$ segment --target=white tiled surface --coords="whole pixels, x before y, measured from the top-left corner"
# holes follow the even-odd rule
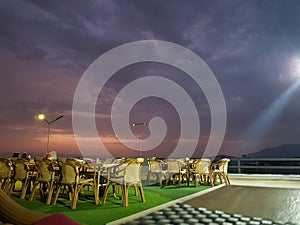
[[[300,190],[300,175],[278,175],[258,174],[229,174],[229,177],[232,185],[236,185],[255,186],[268,187],[289,188],[299,188]]]

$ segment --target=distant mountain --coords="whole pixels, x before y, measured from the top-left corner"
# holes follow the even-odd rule
[[[253,153],[247,154],[247,157],[256,158],[300,158],[300,144],[285,144],[276,147],[263,149],[257,152]]]

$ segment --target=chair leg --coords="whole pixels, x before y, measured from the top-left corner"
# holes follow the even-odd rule
[[[145,198],[143,190],[142,185],[139,185],[140,194],[142,199],[142,202],[145,202],[146,201]]]
[[[15,185],[15,181],[13,180],[11,180],[8,188],[6,192],[6,193],[9,197],[10,195],[13,190]]]
[[[32,201],[34,197],[34,196],[39,184],[39,182],[37,182],[33,185],[35,186],[33,187],[31,195],[29,201]]]
[[[159,178],[159,185],[162,186],[162,182],[163,174],[161,173],[158,174]]]
[[[178,176],[178,186],[181,187],[182,177],[180,173]]]
[[[148,170],[147,178],[146,179],[148,183],[149,186],[150,182],[150,172]]]
[[[200,175],[199,174],[195,174],[194,177],[194,181],[195,187],[198,187],[198,178],[200,183]]]
[[[219,179],[221,184],[223,183],[223,174],[220,173],[219,175]]]
[[[73,196],[71,201],[71,205],[70,208],[72,209],[76,209],[77,201],[78,201],[78,197],[79,193],[83,190],[82,189],[83,186],[79,187],[75,187],[73,192]]]
[[[95,202],[95,204],[98,205],[99,203],[99,194],[100,190],[99,192],[100,186],[100,181],[101,177],[99,172],[97,172],[97,178],[95,182],[94,180],[93,187]]]
[[[56,189],[56,191],[52,205],[56,205],[56,204],[58,197],[61,187],[61,186],[59,183]]]
[[[216,178],[216,174],[212,174],[210,177],[210,184],[212,187],[215,186]]]
[[[167,186],[168,185],[170,181],[170,177],[168,176],[167,175],[165,185]]]
[[[204,185],[208,185],[209,176],[205,174],[204,176],[203,174],[203,181]]]
[[[124,185],[121,185],[122,190],[123,202],[123,206],[127,207],[128,205],[128,193],[129,185],[128,187],[125,183]]]
[[[5,182],[5,184],[3,188],[4,192],[7,193],[8,193],[11,187],[11,183],[9,179],[8,178]]]
[[[97,206],[99,203],[99,185],[95,185],[93,188],[94,193],[95,203]]]
[[[102,201],[101,203],[102,205],[105,204],[107,196],[109,189],[109,188],[112,184],[113,183],[108,183],[105,188]]]
[[[118,194],[120,194],[120,185],[116,185],[115,189],[115,193]]]
[[[6,181],[8,180],[4,179],[2,179],[0,180],[1,186],[0,184],[0,189],[5,191],[6,187]]]
[[[135,196],[138,196],[138,190],[137,185],[134,185],[135,192]]]
[[[228,175],[226,173],[224,176],[226,185],[230,185],[230,181]]]
[[[29,184],[28,181],[24,180],[26,181],[22,181],[22,188],[21,192],[20,199],[25,199],[27,189]]]
[[[49,205],[51,204],[51,201],[54,189],[54,185],[53,182],[49,184],[49,191],[47,197],[46,204]]]

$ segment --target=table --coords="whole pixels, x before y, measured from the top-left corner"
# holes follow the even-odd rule
[[[95,164],[91,164],[92,168],[96,171],[96,178],[95,182],[94,191],[96,191],[97,195],[96,193],[97,197],[96,204],[99,204],[99,192],[100,194],[99,188],[103,189],[106,185],[108,183],[104,181],[108,179],[109,179],[109,171],[114,167],[120,165],[117,163],[99,163]],[[114,194],[115,196],[115,191]]]

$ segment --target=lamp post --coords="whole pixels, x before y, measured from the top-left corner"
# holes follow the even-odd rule
[[[65,115],[62,115],[58,117],[51,121],[48,121],[45,116],[44,114],[39,114],[38,117],[39,120],[44,120],[48,125],[48,133],[47,142],[47,146],[46,153],[48,153],[49,148],[50,134],[50,130],[51,124],[60,119]]]
[[[137,135],[139,142],[139,158],[141,158],[141,139],[140,141],[141,137],[140,131],[139,129],[138,137]],[[133,123],[132,126],[134,127],[138,126],[147,125],[147,122],[142,122],[140,123]]]

